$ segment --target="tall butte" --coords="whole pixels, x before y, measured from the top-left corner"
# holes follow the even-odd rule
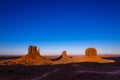
[[[28,65],[26,64],[33,65],[37,65],[50,64],[51,61],[47,59],[46,59],[40,55],[40,53],[39,48],[38,50],[36,46],[29,46],[28,49],[28,54],[20,58],[13,60],[10,61],[11,63],[16,64],[24,64]]]
[[[112,63],[116,61],[112,60],[104,59],[97,55],[97,50],[94,48],[87,48],[85,51],[85,56],[80,59],[80,62],[92,62],[105,63]]]

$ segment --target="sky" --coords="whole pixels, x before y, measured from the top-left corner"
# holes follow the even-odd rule
[[[0,55],[22,55],[27,53],[27,49],[29,45],[33,45],[39,47],[42,55],[60,55],[63,50],[65,50],[70,54],[84,54],[84,51],[86,48],[93,47],[97,49],[98,53],[103,54],[103,53],[108,54],[119,54],[120,52],[120,1],[118,0],[0,0]]]

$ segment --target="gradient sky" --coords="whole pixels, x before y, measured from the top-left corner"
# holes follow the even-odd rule
[[[45,55],[60,54],[61,54],[62,50],[67,50],[68,54],[83,54],[85,49],[89,47],[95,47],[98,51],[98,53],[111,53],[115,54],[120,53],[120,0],[0,0],[0,54],[11,54],[15,55],[26,54],[27,52],[27,48],[29,45],[33,45],[38,46],[41,50],[41,54]]]

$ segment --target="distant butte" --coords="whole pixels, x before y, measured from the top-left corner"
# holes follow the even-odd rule
[[[80,59],[79,62],[92,62],[105,63],[112,63],[116,61],[112,60],[104,59],[98,56],[97,54],[97,50],[94,48],[87,48],[85,51],[85,56]]]
[[[54,59],[53,60],[53,64],[64,64],[71,63],[72,58],[71,58],[68,56],[66,51],[64,50],[60,56],[58,58]]]
[[[70,57],[68,56],[66,51],[64,50],[61,55],[57,58],[54,60],[63,60],[70,59]]]
[[[97,50],[94,48],[87,48],[85,51],[85,56],[84,56],[81,58],[74,58],[74,57],[72,58],[68,56],[66,51],[64,50],[61,55],[61,56],[58,57],[58,58],[50,60],[51,59],[47,59],[40,55],[40,53],[39,48],[38,50],[36,46],[30,46],[28,47],[28,51],[27,55],[26,55],[22,57],[17,59],[7,60],[0,61],[0,64],[3,65],[13,65],[17,64],[28,65],[47,65],[62,64],[72,63],[81,62],[90,62],[105,63],[112,63],[116,61],[112,60],[104,59],[98,56],[97,54]]]

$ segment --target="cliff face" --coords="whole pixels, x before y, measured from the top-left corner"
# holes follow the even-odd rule
[[[95,48],[87,48],[85,51],[85,56],[97,56],[97,52]]]

